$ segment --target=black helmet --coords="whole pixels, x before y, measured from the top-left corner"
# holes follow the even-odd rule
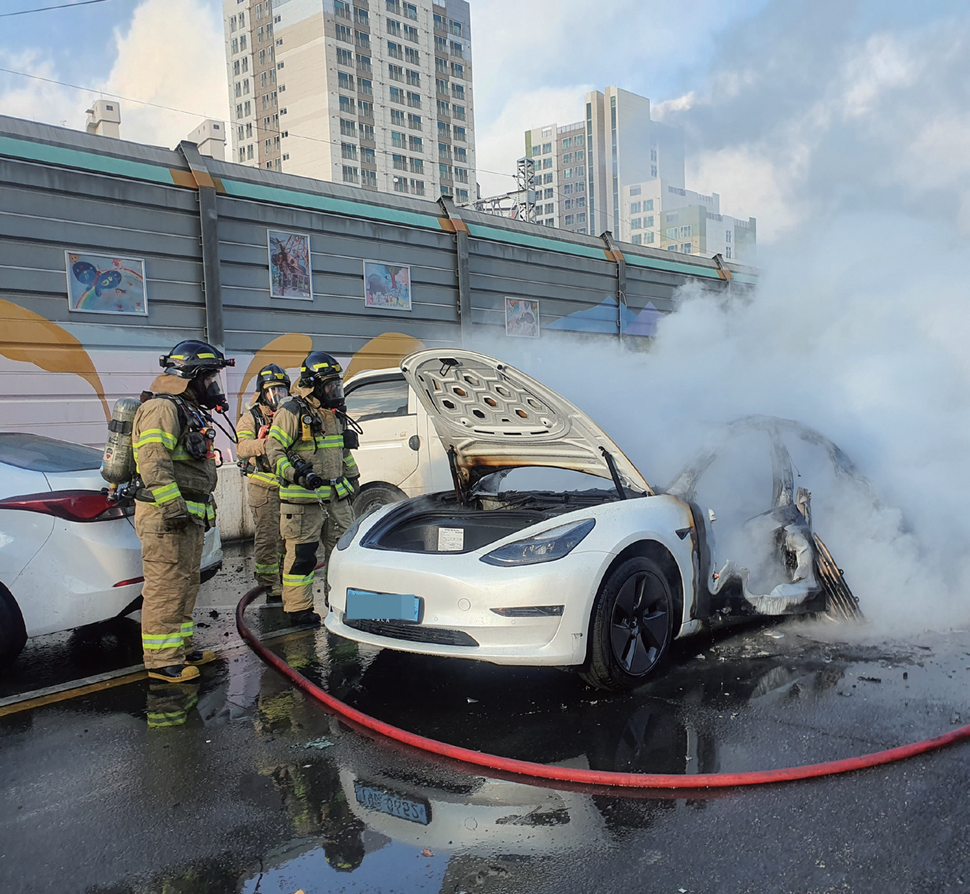
[[[291,382],[285,370],[275,364],[269,364],[261,369],[257,375],[257,391],[262,401],[274,411],[289,393]]]
[[[207,373],[217,372],[226,367],[235,365],[235,359],[228,359],[217,349],[205,342],[193,340],[179,342],[168,354],[159,356],[159,364],[167,374],[186,379],[191,379]]]
[[[307,356],[301,367],[300,384],[305,387],[313,387],[314,395],[320,402],[322,406],[334,409],[343,406],[342,368],[338,361],[330,354],[320,351],[314,351]]]
[[[262,368],[257,375],[257,388],[261,390],[271,385],[277,385],[282,384],[289,388],[291,384],[291,380],[285,370],[276,364],[269,364]]]

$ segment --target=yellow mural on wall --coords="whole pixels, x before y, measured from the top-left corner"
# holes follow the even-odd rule
[[[304,334],[288,333],[272,340],[257,352],[248,366],[241,382],[236,416],[241,415],[244,406],[251,398],[251,392],[256,374],[266,365],[274,363],[286,369],[299,368],[305,358],[313,349],[312,337]],[[371,339],[353,356],[344,374],[345,380],[361,370],[396,368],[405,356],[425,347],[420,340],[400,333],[388,332]]]
[[[255,354],[246,371],[240,386],[237,411],[237,418],[241,415],[244,405],[251,397],[250,387],[259,370],[269,364],[274,363],[286,369],[299,368],[306,357],[313,349],[311,337],[305,334],[289,333],[272,340]]]
[[[11,302],[0,299],[0,355],[12,360],[31,363],[48,372],[78,375],[91,385],[100,399],[106,420],[111,418],[103,384],[88,353],[76,338],[59,325],[33,312]]]

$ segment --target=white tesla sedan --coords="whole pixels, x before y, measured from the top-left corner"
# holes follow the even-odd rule
[[[14,660],[30,636],[70,629],[134,611],[139,607],[142,578],[141,549],[132,521],[133,507],[108,502],[102,490],[106,485],[100,474],[101,450],[27,433],[0,431],[0,668]],[[202,565],[203,580],[213,576],[222,565],[222,550],[218,527],[206,533]]]
[[[579,409],[526,374],[492,358],[462,349],[420,351],[402,360],[402,370],[432,418],[449,457],[455,487],[388,506],[360,520],[343,536],[331,558],[328,627],[334,634],[382,647],[434,655],[472,658],[501,664],[573,667],[593,686],[618,692],[638,686],[661,663],[673,639],[751,615],[835,611],[851,617],[858,607],[827,552],[811,531],[810,494],[793,486],[792,464],[774,424],[761,424],[772,440],[772,504],[746,527],[762,549],[757,564],[728,561],[715,566],[713,513],[695,503],[695,486],[714,456],[707,453],[662,494],[650,486],[612,440]],[[580,490],[531,482],[528,489],[510,489],[507,484],[525,469],[579,473],[591,484]]]

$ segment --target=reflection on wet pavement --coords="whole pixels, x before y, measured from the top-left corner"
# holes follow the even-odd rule
[[[781,890],[840,890],[861,864],[876,890],[891,891],[898,865],[884,858],[888,842],[914,866],[926,861],[941,878],[956,879],[970,859],[964,835],[925,840],[911,830],[970,820],[961,799],[946,798],[969,782],[958,750],[890,769],[812,785],[780,786],[745,792],[625,792],[532,784],[529,780],[496,778],[363,736],[332,717],[238,643],[224,599],[207,607],[204,646],[223,642],[224,656],[194,686],[139,683],[0,719],[0,890],[64,891],[64,878],[91,894],[371,891],[488,892],[619,890],[625,865],[639,866],[641,890],[702,890],[713,869],[692,878],[686,867],[716,854],[720,890],[755,890],[743,881],[753,867],[771,865]],[[286,662],[348,704],[396,726],[453,744],[527,760],[600,770],[687,775],[767,769],[857,755],[944,732],[961,721],[970,637],[956,633],[909,645],[839,641],[840,628],[795,621],[682,642],[664,674],[629,696],[603,696],[569,673],[437,659],[369,649],[318,631],[290,631],[278,608],[253,605],[248,618]],[[93,673],[84,646],[66,640],[38,648]],[[125,625],[115,647],[102,637],[107,662],[133,663]],[[789,839],[811,841],[811,860],[799,863],[797,847],[766,858]],[[907,814],[886,813],[905,779]]]

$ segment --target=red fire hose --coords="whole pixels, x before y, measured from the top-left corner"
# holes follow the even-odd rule
[[[366,715],[335,698],[305,677],[264,646],[245,624],[244,613],[249,604],[265,590],[258,586],[243,596],[236,608],[236,625],[239,633],[258,657],[332,712],[355,726],[427,753],[500,773],[570,784],[641,789],[688,789],[737,787],[807,779],[839,774],[883,765],[933,751],[970,738],[970,724],[937,737],[866,755],[816,764],[762,771],[689,775],[628,773],[567,768],[502,757],[452,745],[409,732]]]

